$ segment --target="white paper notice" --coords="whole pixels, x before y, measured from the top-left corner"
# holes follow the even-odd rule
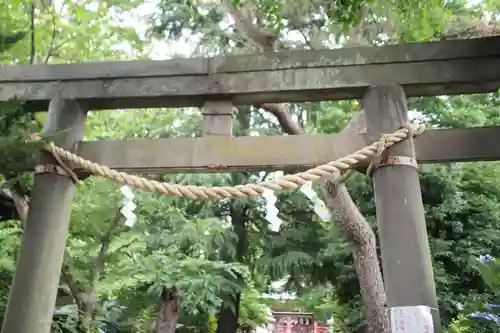
[[[433,321],[432,320],[431,309],[426,306],[405,306],[401,307],[393,307],[390,309],[391,331],[393,333],[434,333]]]

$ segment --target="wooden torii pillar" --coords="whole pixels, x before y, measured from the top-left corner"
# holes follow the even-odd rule
[[[14,278],[10,292],[8,304],[2,327],[1,333],[50,333],[60,276],[67,240],[72,202],[75,192],[75,183],[70,177],[49,171],[59,169],[59,165],[49,153],[41,152],[38,164],[47,172],[37,174],[31,196],[31,201]],[[66,100],[56,97],[50,102],[45,133],[60,132],[54,141],[59,146],[70,151],[74,150],[76,143],[83,138],[87,109],[78,102],[71,100]]]
[[[435,286],[424,211],[415,154],[413,139],[409,138],[383,152],[382,163],[390,156],[400,160],[401,164],[387,164],[375,169],[373,173],[377,219],[382,260],[383,275],[387,298],[388,308],[406,306],[426,306],[430,308],[432,313],[435,332],[440,333],[441,328]],[[389,134],[408,124],[407,104],[405,94],[402,88],[396,85],[369,87],[363,101],[363,105],[370,142],[378,140],[382,134]],[[405,165],[409,163],[416,166]]]
[[[202,112],[203,116],[202,129],[203,136],[232,136],[232,125],[233,105],[231,101],[221,100],[219,101],[209,101],[205,102]]]

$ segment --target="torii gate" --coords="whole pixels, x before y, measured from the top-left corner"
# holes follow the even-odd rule
[[[407,122],[406,96],[438,95],[488,92],[500,89],[500,37],[433,43],[318,51],[299,51],[260,55],[171,60],[59,65],[0,66],[0,102],[16,97],[26,103],[27,111],[49,110],[46,131],[66,130],[67,135],[55,141],[56,145],[89,160],[118,171],[147,173],[162,172],[220,172],[274,170],[289,167],[305,169],[352,154],[386,133],[394,132]],[[42,153],[39,161],[31,163],[37,168],[30,209],[2,333],[49,333],[59,278],[68,232],[68,225],[75,185],[49,154]],[[398,167],[393,165],[375,170],[373,177],[388,307],[424,305],[436,310],[437,302],[417,169],[410,167]],[[238,104],[353,99],[365,98],[366,129],[361,122],[336,135],[311,135],[264,137],[231,137],[232,106]],[[87,110],[160,107],[203,106],[205,138],[81,142]],[[500,159],[500,145],[491,144],[500,137],[500,127],[466,129],[429,130],[414,140],[406,140],[388,151],[392,155],[424,163],[493,160]],[[434,310],[434,324],[439,327],[439,314]]]

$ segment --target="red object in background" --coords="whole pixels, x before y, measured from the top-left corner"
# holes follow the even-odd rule
[[[317,331],[314,332],[316,333],[328,333],[330,325],[326,324],[317,324]]]
[[[272,311],[272,316],[274,320],[269,322],[267,327],[270,333],[328,333],[330,325],[326,324],[318,324],[314,313],[298,312],[288,312]],[[250,333],[244,329],[240,329],[238,333]]]
[[[275,328],[273,333],[319,333],[319,330],[314,313],[292,312],[281,312],[273,311],[272,314],[275,319]]]

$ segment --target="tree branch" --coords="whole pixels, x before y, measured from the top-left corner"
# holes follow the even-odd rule
[[[66,251],[64,255],[64,259],[62,268],[61,273],[61,278],[66,284],[76,304],[80,309],[80,300],[81,288],[78,282],[74,278],[71,272],[71,268],[68,263],[70,259],[69,253]]]
[[[358,15],[359,26],[350,29],[349,36],[348,36],[350,41],[355,44],[361,44],[362,38],[363,40],[364,25],[366,17],[366,15],[369,9],[366,7],[362,9]]]
[[[101,275],[104,271],[106,259],[106,255],[110,244],[112,235],[118,227],[122,217],[120,209],[117,209],[116,213],[112,220],[111,220],[107,230],[101,238],[101,243],[99,251],[95,259],[95,261],[90,271],[90,280],[86,287],[84,292],[79,294],[79,307],[81,311],[81,316],[78,324],[84,329],[88,330],[92,321],[97,299],[95,292],[96,287]]]
[[[258,47],[265,52],[272,52],[276,50],[277,44],[278,36],[265,32],[257,26],[253,24],[250,17],[243,7],[235,5],[231,0],[226,0],[225,3],[227,7],[230,14],[234,20],[237,28],[240,32],[244,34],[247,39]]]
[[[296,123],[289,112],[285,106],[281,104],[269,103],[264,103],[255,106],[260,108],[270,113],[275,116],[279,123],[283,131],[288,134],[295,135],[299,135],[305,133],[303,129]]]
[[[94,292],[96,284],[99,280],[102,273],[104,271],[107,251],[108,251],[111,240],[112,235],[118,227],[122,217],[122,215],[119,208],[114,217],[111,221],[107,230],[101,238],[101,244],[99,252],[96,257],[95,262],[91,270],[91,281],[90,285],[91,287],[91,291]]]
[[[43,63],[46,64],[48,63],[50,58],[55,50],[55,42],[58,32],[57,27],[56,16],[54,12],[54,9],[51,9],[52,28],[51,39],[47,48]],[[61,7],[61,12],[64,7],[64,2]]]
[[[32,66],[35,62],[35,57],[36,53],[35,44],[36,41],[35,36],[36,29],[35,24],[35,15],[36,5],[35,0],[32,0],[32,2],[30,8],[30,24],[31,40],[30,44],[31,48],[30,53],[30,63]]]
[[[16,191],[8,188],[2,188],[2,193],[13,200],[14,204],[20,220],[22,224],[22,228],[24,228],[26,224],[29,206],[29,198],[26,196],[22,195]]]

